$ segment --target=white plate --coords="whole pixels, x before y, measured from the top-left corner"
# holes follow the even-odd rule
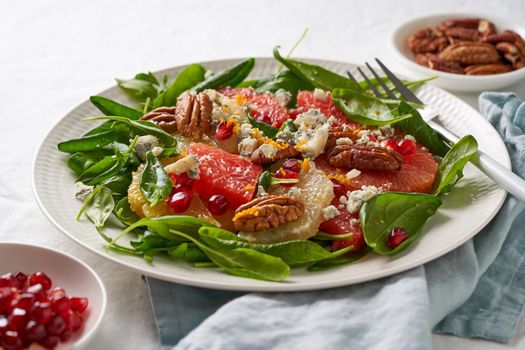
[[[107,259],[149,276],[189,285],[221,289],[252,291],[294,291],[326,288],[351,284],[379,278],[415,267],[438,257],[454,249],[479,232],[497,212],[504,200],[506,193],[469,164],[465,170],[465,178],[461,180],[452,193],[444,198],[444,202],[438,213],[427,222],[422,239],[399,255],[392,258],[376,255],[369,255],[357,263],[326,271],[313,273],[302,269],[294,269],[285,283],[266,282],[227,275],[215,269],[195,268],[184,262],[156,258],[152,266],[139,257],[123,255],[105,250],[105,243],[98,235],[91,223],[84,219],[79,222],[74,220],[81,203],[72,196],[75,179],[65,163],[66,155],[57,151],[56,145],[61,141],[80,136],[99,123],[80,121],[86,117],[100,114],[88,100],[74,109],[53,127],[42,143],[35,157],[33,172],[33,185],[37,201],[45,214],[62,232],[81,245]],[[509,156],[503,143],[496,131],[473,109],[460,100],[440,89],[427,84],[418,93],[421,99],[441,112],[442,118],[452,131],[460,135],[470,133],[476,137],[484,151],[506,166],[510,166]],[[258,58],[252,76],[263,76],[275,71],[276,62],[269,58]],[[348,69],[354,70],[356,65],[334,61],[310,60],[308,61],[341,73]],[[202,63],[206,68],[216,71],[232,65],[239,60],[222,60]],[[117,87],[113,87],[100,94],[125,103],[130,103]],[[160,72],[172,76],[185,67],[178,67]],[[118,232],[114,230],[108,233],[114,235]]]
[[[415,62],[414,55],[409,49],[407,45],[408,38],[417,31],[427,27],[436,28],[438,24],[445,20],[459,18],[485,18],[493,22],[496,26],[498,33],[506,29],[510,29],[525,37],[525,26],[514,23],[509,23],[509,19],[497,18],[490,14],[462,13],[454,13],[439,14],[413,19],[398,26],[393,32],[390,39],[390,46],[393,53],[411,72],[414,76],[420,78],[432,76],[439,77],[432,82],[440,87],[457,91],[477,92],[502,88],[516,83],[525,78],[525,68],[523,68],[506,73],[482,76],[472,76],[443,72],[431,69],[420,65]]]
[[[84,329],[76,333],[66,342],[62,343],[55,349],[73,349],[84,348],[93,337],[101,323],[107,304],[107,297],[104,285],[96,273],[86,264],[71,256],[53,249],[20,243],[11,243],[1,242],[0,247],[0,275],[10,272],[16,272],[20,271],[29,274],[36,272],[44,272],[52,279],[53,285],[64,288],[68,296],[86,297],[89,301],[88,310],[85,316]]]

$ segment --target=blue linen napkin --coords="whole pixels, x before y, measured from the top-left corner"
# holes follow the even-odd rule
[[[431,349],[431,329],[438,333],[449,333],[465,337],[479,337],[500,342],[510,342],[523,313],[525,304],[525,206],[509,195],[498,215],[476,237],[445,256],[418,268],[383,279],[351,286],[310,292],[266,294],[220,291],[179,285],[150,278],[146,279],[163,349],[339,349],[343,348],[388,349]],[[498,131],[503,138],[511,156],[514,171],[525,179],[525,104],[513,93],[488,93],[480,95],[480,111]]]

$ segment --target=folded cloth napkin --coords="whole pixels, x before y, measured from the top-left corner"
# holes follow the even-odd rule
[[[184,286],[147,278],[151,300],[163,349],[340,349],[345,348],[368,349],[431,349],[431,329],[438,333],[449,333],[465,337],[480,337],[500,342],[510,341],[523,314],[525,302],[525,205],[509,195],[498,215],[476,237],[452,252],[423,266],[383,279],[351,286],[317,291],[269,294],[220,291]],[[515,94],[486,92],[480,96],[480,108],[483,115],[499,131],[511,155],[514,172],[525,178],[525,104]]]

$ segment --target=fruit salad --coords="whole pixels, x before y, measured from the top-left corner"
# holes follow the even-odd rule
[[[126,106],[101,96],[91,96],[91,102],[105,115],[87,118],[104,122],[81,137],[59,143],[58,150],[69,154],[67,164],[76,176],[75,195],[82,203],[78,217],[86,216],[113,250],[142,257],[152,263],[157,255],[188,262],[198,267],[217,267],[229,274],[272,281],[283,281],[294,267],[306,267],[313,272],[353,262],[370,253],[394,255],[418,240],[425,223],[441,205],[441,195],[449,191],[462,174],[463,167],[475,154],[477,145],[473,136],[466,136],[454,145],[447,144],[423,120],[414,105],[400,100],[386,100],[374,97],[366,86],[316,65],[282,57],[276,48],[274,58],[285,68],[265,77],[248,78],[256,61],[250,58],[222,71],[210,72],[200,64],[187,65],[169,84],[150,73],[141,73],[129,80],[118,80],[119,86],[137,101],[137,106]],[[111,237],[104,228],[116,220],[124,227],[121,234]],[[405,82],[410,89],[418,89],[425,81]]]

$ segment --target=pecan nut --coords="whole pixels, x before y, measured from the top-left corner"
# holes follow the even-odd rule
[[[483,36],[487,36],[496,32],[496,29],[494,24],[488,20],[476,18],[462,18],[456,19],[447,20],[443,22],[438,26],[438,30],[445,32],[452,28],[460,28],[476,30],[480,34]]]
[[[175,116],[175,107],[159,107],[144,115],[139,119],[150,121],[156,124],[165,131],[171,134],[175,133],[177,130],[177,122]]]
[[[486,37],[482,39],[482,41],[495,45],[499,43],[504,42],[511,43],[515,45],[522,55],[525,55],[525,42],[522,37],[518,34],[510,30],[505,30],[504,32],[497,34],[493,34]]]
[[[276,227],[296,220],[304,214],[304,205],[300,200],[283,195],[270,195],[254,199],[236,209],[236,213],[233,219],[234,223],[235,229],[239,231],[261,231]]]
[[[330,150],[327,155],[328,163],[332,166],[339,168],[343,168],[365,170],[392,171],[396,171],[400,170],[402,162],[402,156],[398,153],[387,148],[359,144],[357,145],[343,145],[337,146]]]
[[[479,38],[479,32],[475,29],[466,28],[458,27],[452,27],[454,28],[450,28],[445,31],[445,35],[451,39],[458,39],[462,41],[477,41]]]
[[[270,144],[263,144],[258,148],[251,154],[250,159],[252,163],[262,165],[270,164],[276,161],[283,159],[290,158],[294,158],[299,157],[301,153],[295,148],[293,144],[288,143],[284,142],[277,142],[277,147]],[[269,148],[271,152],[267,152],[265,148]]]
[[[444,49],[449,44],[447,38],[440,33],[429,28],[424,28],[426,29],[419,30],[408,39],[408,46],[414,54],[423,53],[433,53],[438,52]]]
[[[325,146],[325,150],[327,150],[337,145],[337,140],[341,138],[348,138],[354,141],[358,139],[357,134],[358,130],[354,130],[350,129],[346,130],[342,127],[332,127],[329,131],[327,141]]]
[[[496,49],[502,53],[506,60],[510,62],[513,68],[517,69],[521,68],[525,66],[525,57],[518,49],[514,44],[506,42],[501,42],[496,45]]]
[[[505,64],[498,63],[496,64],[488,64],[474,65],[468,66],[463,70],[465,70],[465,74],[470,75],[486,75],[503,73],[508,72],[512,70],[509,66]]]
[[[489,44],[473,42],[464,42],[462,43],[450,45],[439,54],[440,58],[447,61],[454,61],[464,65],[498,63],[500,59],[499,54],[495,47]]]
[[[417,63],[430,68],[433,69],[446,72],[460,74],[464,74],[463,69],[459,63],[451,61],[447,61],[442,59],[438,56],[434,54],[430,54],[422,55],[421,54],[416,56],[416,61]]]
[[[211,100],[208,95],[201,93],[195,95],[189,92],[185,92],[178,97],[176,106],[175,115],[179,132],[184,136],[193,137],[198,139],[202,138],[202,136],[211,132],[211,120],[213,105]]]

